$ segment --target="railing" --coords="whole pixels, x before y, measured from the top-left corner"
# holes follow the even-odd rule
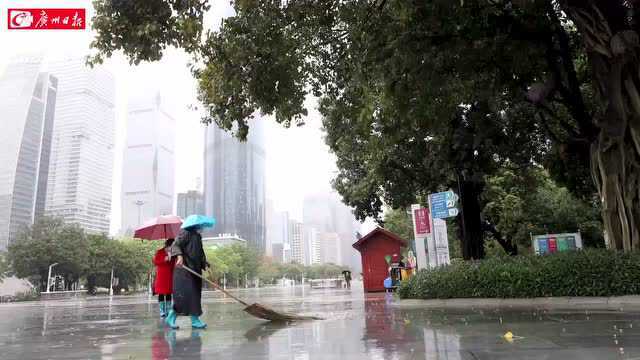
[[[329,288],[342,288],[343,286],[343,279],[336,278],[334,279],[318,279],[310,280],[309,282],[312,289]]]
[[[48,292],[44,292],[40,293],[42,301],[43,300],[64,299],[80,297],[85,297],[87,294],[87,290],[76,290],[74,291],[64,291]]]

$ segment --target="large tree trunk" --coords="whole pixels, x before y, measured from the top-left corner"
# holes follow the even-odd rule
[[[593,74],[595,90],[603,110],[595,115],[594,122],[598,130],[598,136],[591,149],[591,158],[593,177],[603,204],[603,217],[608,247],[628,251],[640,249],[640,93],[638,89],[640,82],[640,42],[638,34],[627,21],[628,9],[621,0],[576,1],[566,0],[561,2],[562,8],[571,18],[581,33],[586,46]]]
[[[490,233],[493,237],[508,255],[513,256],[518,255],[518,249],[517,245],[510,239],[505,239],[501,232],[489,221],[485,219],[482,223],[483,229],[486,232]]]
[[[462,234],[461,241],[462,256],[466,260],[477,259],[481,259],[485,257],[484,246],[483,231],[480,213],[481,209],[479,200],[482,190],[482,185],[475,181],[459,179],[459,190],[461,212],[460,217],[460,226]]]

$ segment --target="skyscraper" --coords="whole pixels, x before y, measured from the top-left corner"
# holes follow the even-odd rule
[[[127,122],[127,139],[124,151],[122,189],[122,218],[121,229],[126,234],[130,234],[145,221],[155,216],[173,214],[175,164],[174,154],[175,134],[175,120],[163,107],[161,96],[158,94],[154,97],[134,102],[129,107]]]
[[[59,81],[48,182],[45,211],[47,215],[62,217],[65,222],[77,224],[90,233],[108,233],[110,225],[112,183],[114,154],[114,129],[115,125],[114,102],[115,83],[111,74],[101,67],[91,69],[86,66],[82,57],[78,57],[50,63],[49,70]]]
[[[284,244],[282,243],[276,243],[272,244],[272,256],[275,262],[280,263],[284,263],[284,247],[283,249]]]
[[[201,192],[194,190],[192,190],[185,193],[178,193],[177,198],[177,209],[176,214],[183,219],[190,215],[195,214],[204,214],[204,203],[203,196]]]
[[[319,245],[322,249],[327,246],[334,250],[321,249],[320,252],[325,255],[328,251],[332,253],[339,254],[337,258],[331,255],[331,262],[356,268],[357,265],[354,260],[356,251],[351,246],[355,241],[356,221],[351,209],[342,203],[338,195],[334,193],[332,194],[321,194],[305,197],[303,204],[303,222],[308,229],[315,228],[319,233],[320,238],[332,239],[329,241],[319,241]],[[338,238],[337,249],[335,247],[336,233]],[[326,263],[326,258],[321,260]],[[324,234],[335,234],[333,235],[322,235]]]
[[[0,79],[0,140],[0,251],[5,250],[9,244],[15,240],[17,233],[22,227],[31,225],[36,217],[42,216],[45,204],[51,147],[51,140],[54,123],[57,91],[57,79],[52,75],[40,72],[42,59],[38,57],[16,59],[9,64],[4,75]]]
[[[291,257],[290,261],[296,263],[305,265],[304,237],[304,233],[303,224],[299,222],[294,220],[290,220],[289,227],[291,253]]]
[[[336,233],[325,232],[318,235],[318,245],[320,252],[321,263],[328,263],[339,264],[344,265],[342,257],[341,240],[340,236]]]
[[[306,265],[322,264],[321,250],[319,232],[316,228],[310,227],[312,228],[307,227],[305,233],[305,247],[306,255],[305,253]]]
[[[274,249],[274,245],[279,244],[283,246],[277,248],[284,252],[284,243],[289,244],[289,216],[288,212],[276,211],[270,201],[267,202],[266,221],[267,226],[266,237],[266,244],[267,248],[266,255],[276,257],[273,251],[269,252],[268,248]],[[280,257],[283,257],[283,254],[279,254]]]
[[[204,186],[205,208],[206,214],[218,219],[213,233],[234,233],[247,240],[248,245],[257,249],[260,253],[264,255],[266,243],[265,204],[265,155],[263,133],[263,119],[259,118],[250,123],[250,129],[248,138],[246,142],[240,142],[230,134],[220,129],[214,124],[209,125],[205,131],[205,152],[204,159],[205,170],[204,174],[205,182]]]

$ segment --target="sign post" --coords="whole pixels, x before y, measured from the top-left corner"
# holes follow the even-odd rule
[[[458,215],[459,211],[456,206],[457,202],[459,198],[453,191],[449,190],[450,191],[437,193],[430,195],[430,208],[433,219],[442,219],[450,217],[454,217]]]
[[[428,208],[423,208],[418,204],[411,205],[417,263],[418,269],[450,264],[450,259],[447,230],[445,218],[457,216],[459,212],[456,206],[459,198],[453,191],[449,190],[450,191],[431,194],[428,198]]]
[[[430,235],[430,219],[429,210],[420,206],[419,204],[413,204],[411,207],[411,215],[412,215],[416,255],[418,269],[422,269],[427,268],[427,250],[425,241]]]
[[[439,266],[446,265],[450,265],[450,259],[448,239],[447,226],[446,221],[442,219],[434,219],[433,224],[433,233],[435,253],[435,263]]]
[[[428,245],[429,251],[429,266],[434,267],[450,264],[450,258],[447,229],[445,218],[454,217],[458,215],[459,211],[456,206],[459,199],[458,195],[451,190],[450,191],[431,194],[429,197],[429,202],[430,212],[432,219],[433,228],[430,240]]]

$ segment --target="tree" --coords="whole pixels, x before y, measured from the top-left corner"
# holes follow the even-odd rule
[[[88,235],[87,240],[89,248],[89,255],[87,259],[87,270],[85,274],[88,292],[94,294],[98,286],[109,288],[111,279],[111,270],[115,264],[116,251],[115,249],[119,244],[110,239],[104,235]]]
[[[585,246],[600,247],[604,245],[601,219],[595,198],[588,202],[576,197],[565,188],[558,186],[543,169],[535,168],[526,172],[504,169],[487,180],[488,186],[484,195],[487,201],[483,211],[484,218],[496,227],[502,236],[507,237],[519,247],[527,249],[531,247],[531,234],[559,233],[581,231]]]
[[[443,186],[458,186],[462,201],[463,255],[467,258],[483,257],[480,193],[485,189],[484,179],[508,162],[519,166],[538,162],[563,171],[551,173],[565,178],[572,190],[590,192],[590,174],[603,202],[604,225],[614,248],[629,250],[640,248],[640,203],[637,136],[633,120],[640,112],[638,85],[638,2],[625,0],[518,0],[418,1],[385,0],[373,1],[234,1],[236,15],[226,19],[220,31],[201,34],[203,14],[207,2],[166,0],[133,7],[122,2],[98,1],[95,25],[99,35],[94,45],[99,57],[121,49],[134,61],[158,59],[166,45],[176,45],[194,54],[194,74],[199,82],[199,98],[205,110],[205,122],[214,122],[244,138],[248,130],[247,120],[258,111],[273,115],[278,123],[302,124],[305,98],[311,94],[322,97],[321,108],[330,146],[338,158],[339,173],[334,185],[360,217],[379,214],[383,202],[399,208]],[[185,13],[193,14],[195,23],[182,21]]]
[[[152,260],[156,250],[162,246],[161,242],[148,241],[144,242],[132,239],[124,239],[122,240],[111,240],[116,244],[113,264],[114,276],[118,278],[118,285],[113,289],[117,292],[123,289],[130,291],[147,282],[149,278],[149,274],[153,271],[153,265]]]
[[[209,279],[215,282],[221,282],[222,279],[225,273],[229,272],[229,267],[226,262],[226,259],[222,257],[222,252],[218,250],[219,248],[212,249],[210,248],[205,248],[205,253],[207,260],[211,266],[207,271],[206,275],[207,275]]]
[[[559,0],[558,3],[581,34],[592,73],[595,93],[601,108],[581,119],[580,125],[588,136],[590,155],[594,180],[602,201],[604,226],[613,248],[627,250],[640,250],[640,171],[637,165],[640,160],[640,134],[635,120],[640,116],[640,75],[637,70],[640,66],[640,5],[639,1],[613,0],[595,0],[589,1]],[[576,89],[573,94],[578,100],[581,93]]]
[[[277,121],[288,125],[301,119],[306,113],[303,103],[311,88],[314,95],[323,95],[320,109],[324,116],[328,145],[337,154],[340,172],[334,184],[347,203],[355,207],[357,217],[378,216],[384,201],[397,208],[415,201],[416,194],[424,200],[429,192],[454,186],[460,190],[462,201],[464,252],[466,258],[483,257],[479,196],[483,188],[482,179],[504,160],[515,161],[513,146],[496,157],[496,151],[508,141],[518,141],[517,137],[536,133],[534,128],[513,132],[504,129],[509,105],[501,97],[513,84],[487,87],[486,81],[497,71],[484,65],[487,59],[501,58],[499,52],[517,47],[516,43],[502,45],[498,51],[487,52],[496,42],[475,49],[468,41],[455,41],[450,49],[433,51],[433,45],[422,36],[440,25],[440,21],[425,14],[442,6],[434,3],[421,8],[395,1],[376,5],[352,2],[338,4],[332,1],[278,3],[280,2],[239,2],[235,4],[237,16],[227,19],[221,33],[209,33],[197,54],[203,61],[193,70],[200,83],[200,99],[206,107],[206,121],[216,123],[226,129],[237,128],[237,136],[244,137],[248,129],[246,120],[258,110],[275,115]],[[464,56],[457,56],[460,66],[479,80],[463,78],[451,58],[464,49],[471,49],[470,54],[483,60],[477,67]],[[469,31],[484,31],[475,22],[444,35],[453,38]],[[435,87],[425,86],[424,78],[430,78]],[[462,14],[446,13],[450,21]],[[481,12],[485,18],[490,17],[490,8]],[[525,151],[538,148],[517,146]],[[416,27],[416,31],[406,32],[408,27]],[[459,104],[471,104],[469,108],[461,108]],[[439,151],[453,147],[457,151]],[[462,9],[469,14],[476,9]],[[523,155],[526,162],[532,155]],[[119,45],[107,44],[118,50]]]
[[[254,279],[257,274],[262,259],[254,248],[237,244],[225,246],[210,249],[205,249],[207,259],[211,266],[207,273],[210,279],[218,281],[225,275],[227,282],[244,282],[246,278]]]
[[[9,264],[5,253],[0,253],[0,282],[4,280],[4,278],[8,275],[9,271]]]
[[[345,267],[331,263],[327,263],[325,264],[314,264],[305,268],[305,277],[312,279],[317,279],[338,278],[342,277],[342,271],[348,270],[348,267]]]
[[[57,218],[41,218],[28,228],[19,233],[15,242],[9,246],[8,254],[12,269],[18,277],[27,278],[38,285],[42,292],[46,290],[48,271],[51,264],[58,263],[55,268],[55,273],[63,275],[67,289],[71,289],[72,284],[78,281],[86,269],[86,260],[88,256],[88,248],[83,230],[76,225],[64,224],[62,220]]]
[[[390,209],[385,213],[384,218],[384,228],[396,234],[401,238],[407,241],[411,241],[414,237],[413,230],[413,225],[411,215],[407,213],[405,209]]]
[[[280,268],[280,277],[285,277],[291,279],[295,279],[300,278],[305,272],[305,266],[301,264],[295,263],[288,263],[286,264],[282,264]]]
[[[122,289],[132,290],[149,280],[148,276],[153,269],[152,259],[157,249],[162,246],[160,242],[134,240],[130,239],[112,239],[105,235],[88,235],[89,255],[87,260],[88,266],[85,275],[89,292],[94,293],[97,287],[103,287],[108,288],[111,284],[111,271],[118,281],[113,291],[118,294]]]
[[[264,257],[261,262],[257,270],[257,275],[259,279],[261,284],[273,284],[277,279],[281,277],[280,274],[280,269],[279,265],[273,259],[269,257]]]

